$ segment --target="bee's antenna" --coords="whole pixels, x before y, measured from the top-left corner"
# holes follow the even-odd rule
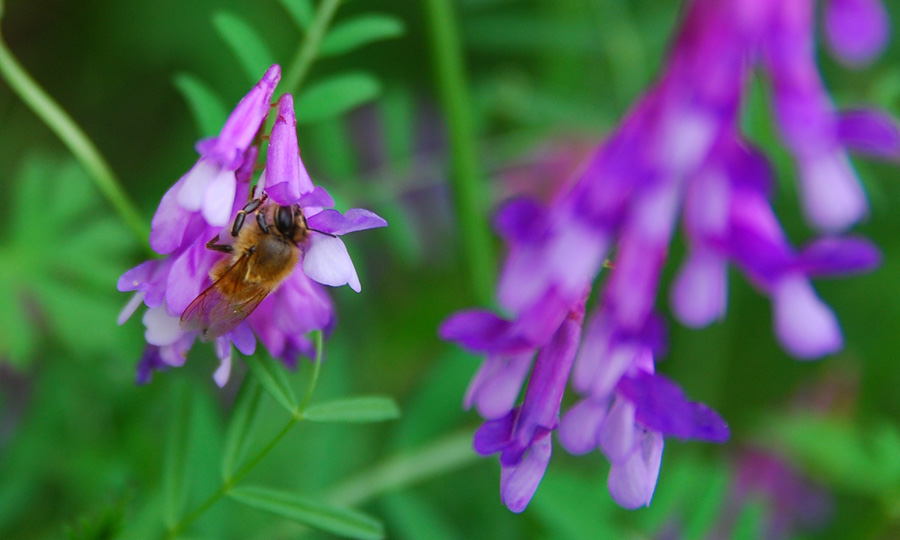
[[[330,233],[323,231],[317,229],[309,228],[309,230],[315,232],[335,238],[337,238],[337,234]]]

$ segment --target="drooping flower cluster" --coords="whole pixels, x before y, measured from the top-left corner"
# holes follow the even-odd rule
[[[500,211],[495,224],[510,248],[498,287],[498,300],[506,318],[479,309],[454,314],[440,328],[441,337],[488,356],[468,389],[465,406],[475,406],[487,421],[475,435],[475,450],[484,455],[500,452],[502,501],[513,511],[522,511],[533,496],[551,456],[551,433],[558,429],[561,444],[574,455],[600,449],[612,463],[607,485],[615,501],[630,509],[650,503],[660,468],[664,436],[722,442],[730,435],[724,421],[709,407],[688,401],[678,385],[655,373],[654,364],[665,346],[664,324],[655,309],[660,274],[679,215],[690,247],[670,294],[673,315],[689,327],[703,327],[723,317],[726,310],[726,269],[730,262],[773,302],[774,334],[789,353],[804,360],[839,351],[843,340],[835,315],[816,295],[809,279],[869,270],[879,263],[879,251],[865,239],[835,236],[866,215],[866,199],[847,156],[848,148],[884,157],[900,158],[900,133],[891,119],[873,110],[838,112],[833,105],[814,63],[814,0],[692,0],[661,77],[592,156],[571,187],[546,206],[527,200],[512,201]],[[775,116],[784,142],[796,160],[805,216],[826,235],[797,250],[790,244],[770,204],[772,172],[764,156],[740,134],[740,106],[754,68],[764,70],[771,84]],[[886,15],[877,0],[832,0],[826,4],[827,35],[834,50],[851,64],[871,59],[886,42]],[[585,305],[608,256],[612,269],[582,330]],[[568,378],[583,398],[559,419],[561,398]],[[527,377],[522,405],[515,404]]]
[[[251,184],[259,152],[259,132],[270,112],[272,98],[280,76],[280,67],[275,64],[233,110],[218,136],[200,141],[196,146],[200,157],[196,164],[166,192],[153,218],[150,245],[163,258],[147,261],[124,273],[117,284],[120,291],[137,291],[118,318],[122,325],[142,303],[148,307],[143,317],[147,347],[137,369],[138,383],[149,382],[153,370],[183,364],[199,332],[182,326],[180,319],[188,305],[211,285],[210,270],[227,255],[208,248],[206,243],[215,237],[228,238],[233,219],[250,200]],[[293,366],[299,354],[311,355],[312,343],[305,337],[310,331],[328,329],[334,324],[333,304],[321,285],[340,286],[346,284],[359,293],[361,283],[339,234],[387,225],[383,219],[364,209],[351,209],[344,214],[330,208],[334,202],[322,187],[314,186],[300,158],[292,96],[284,93],[277,102],[277,116],[270,135],[266,164],[253,192],[254,198],[263,198],[276,205],[301,207],[310,229],[308,239],[300,246],[302,263],[238,325],[215,340],[215,349],[221,363],[213,378],[221,387],[227,382],[231,367],[231,345],[247,356],[255,351],[257,337],[271,354]]]

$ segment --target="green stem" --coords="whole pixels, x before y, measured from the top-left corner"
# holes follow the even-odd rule
[[[149,250],[148,240],[150,231],[141,214],[125,193],[109,165],[89,138],[66,112],[49,96],[16,60],[0,34],[0,74],[19,97],[60,139],[89,173],[95,185],[106,198],[140,243]],[[2,17],[3,4],[0,4],[0,17]]]
[[[304,400],[285,425],[259,452],[242,467],[231,476],[214,492],[202,503],[185,516],[166,533],[165,538],[172,540],[176,538],[189,526],[199,518],[217,502],[229,493],[233,487],[259,464],[303,417],[303,413],[312,395],[318,380],[322,358],[323,344],[322,331],[314,331],[315,356],[310,383]]]
[[[321,43],[342,0],[323,0],[309,29],[302,45],[286,71],[282,84],[288,92],[296,93],[309,71],[318,54]]]
[[[465,430],[445,437],[417,450],[397,456],[371,469],[344,481],[327,492],[325,499],[342,506],[355,506],[383,493],[416,484],[423,481],[461,468],[477,460],[479,456],[472,449],[472,430]]]
[[[490,304],[493,298],[494,268],[492,243],[487,216],[489,203],[491,199],[488,186],[481,177],[477,147],[476,128],[466,86],[463,56],[454,12],[450,0],[427,0],[427,17],[429,22],[438,86],[447,123],[453,171],[451,177],[456,212],[473,290],[479,303]]]

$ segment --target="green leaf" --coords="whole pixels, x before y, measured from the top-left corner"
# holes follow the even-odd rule
[[[308,29],[312,22],[314,17],[314,10],[310,0],[278,0],[281,4],[290,15],[297,25],[304,31]]]
[[[173,401],[174,410],[169,419],[170,423],[166,443],[163,466],[164,514],[167,525],[171,527],[177,523],[186,498],[189,475],[186,470],[189,433],[189,421],[192,417],[192,400],[186,384],[179,379],[176,383],[176,397]]]
[[[371,516],[352,510],[337,507],[289,493],[260,487],[243,487],[232,490],[229,494],[235,500],[251,507],[266,511],[320,530],[341,536],[366,540],[384,538],[383,525]]]
[[[378,396],[360,396],[333,400],[309,406],[304,413],[304,418],[318,422],[345,422],[358,423],[377,422],[397,418],[401,415],[396,404],[391,398]]]
[[[828,478],[830,484],[859,494],[880,496],[900,485],[900,434],[896,426],[886,423],[865,428],[846,420],[808,415],[775,419],[769,427],[769,436],[775,439],[775,446],[786,448],[790,455],[806,468]]]
[[[254,425],[262,392],[262,388],[256,377],[246,377],[236,398],[227,432],[222,462],[222,475],[224,479],[229,479],[245,453],[249,440],[248,436]]]
[[[372,75],[361,72],[354,72],[340,75],[312,84],[297,98],[295,105],[295,110],[298,122],[303,123],[314,123],[343,114],[350,110],[376,98],[380,92],[381,88],[377,79]]]
[[[191,112],[198,131],[202,136],[212,136],[219,132],[227,118],[228,110],[219,96],[205,83],[193,75],[185,73],[180,73],[173,78],[173,83],[185,100]]]
[[[253,375],[272,397],[289,412],[293,414],[297,409],[297,400],[288,380],[282,365],[266,353],[258,353],[243,359]]]
[[[377,41],[398,37],[405,33],[405,25],[401,20],[393,16],[385,14],[367,14],[334,26],[324,39],[321,45],[320,52],[321,56],[334,56],[343,54]]]
[[[226,42],[243,67],[250,80],[255,83],[269,67],[275,63],[274,56],[255,29],[238,16],[227,12],[219,12],[213,16],[213,23],[217,31]]]

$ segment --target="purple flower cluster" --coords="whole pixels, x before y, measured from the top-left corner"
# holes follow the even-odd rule
[[[165,257],[144,262],[121,275],[118,284],[119,291],[136,291],[118,319],[122,325],[142,303],[148,307],[143,317],[147,347],[137,369],[138,383],[149,382],[153,370],[182,365],[199,332],[184,327],[179,320],[189,304],[211,285],[210,270],[227,255],[205,247],[213,237],[228,238],[232,220],[250,199],[251,185],[259,152],[259,132],[268,117],[275,88],[280,79],[280,67],[274,64],[257,84],[236,106],[217,137],[201,140],[196,147],[200,157],[194,166],[165,193],[153,218],[150,239],[152,249]],[[335,203],[324,189],[313,184],[300,158],[292,96],[284,93],[277,102],[277,116],[270,135],[266,164],[253,192],[255,198],[265,197],[272,203],[284,206],[300,205],[311,231],[306,241],[301,247],[302,271],[296,269],[237,326],[215,340],[215,351],[221,363],[213,378],[220,387],[227,382],[231,368],[231,345],[247,356],[255,351],[257,337],[271,354],[293,366],[299,354],[311,355],[313,344],[306,336],[310,331],[328,329],[335,323],[332,301],[320,284],[335,286],[347,284],[359,293],[360,281],[339,234],[387,225],[383,219],[364,209],[351,209],[344,214],[330,208]]]
[[[479,309],[456,313],[442,324],[440,335],[487,357],[468,389],[464,404],[475,407],[486,420],[475,436],[475,450],[484,455],[500,453],[502,501],[513,511],[522,511],[530,501],[551,457],[551,433],[557,429],[563,448],[576,455],[599,448],[612,463],[607,485],[614,499],[627,509],[649,504],[656,486],[665,436],[723,442],[730,436],[724,421],[710,408],[688,400],[678,385],[655,373],[654,363],[665,347],[665,327],[655,308],[660,275],[679,216],[690,247],[669,295],[674,316],[689,327],[703,327],[725,316],[727,298],[727,266],[731,262],[758,290],[772,299],[775,335],[789,353],[804,360],[841,350],[842,335],[834,313],[818,298],[809,279],[870,270],[879,264],[880,252],[865,239],[836,236],[866,215],[866,199],[847,156],[848,149],[891,158],[900,157],[900,133],[891,118],[872,110],[837,112],[814,63],[814,0],[692,0],[661,77],[594,153],[570,187],[547,206],[528,200],[511,201],[497,215],[496,226],[510,248],[498,287],[498,300],[506,318]],[[740,132],[740,106],[754,69],[765,71],[771,84],[776,120],[785,144],[796,160],[805,215],[824,235],[798,250],[790,244],[770,204],[772,172],[764,156]],[[887,38],[885,11],[876,0],[831,0],[826,6],[827,35],[834,51],[851,64],[864,63],[880,51]],[[582,322],[594,281],[605,265],[612,269],[583,328]],[[560,403],[569,377],[582,399],[560,418]],[[521,406],[516,401],[528,378]]]

